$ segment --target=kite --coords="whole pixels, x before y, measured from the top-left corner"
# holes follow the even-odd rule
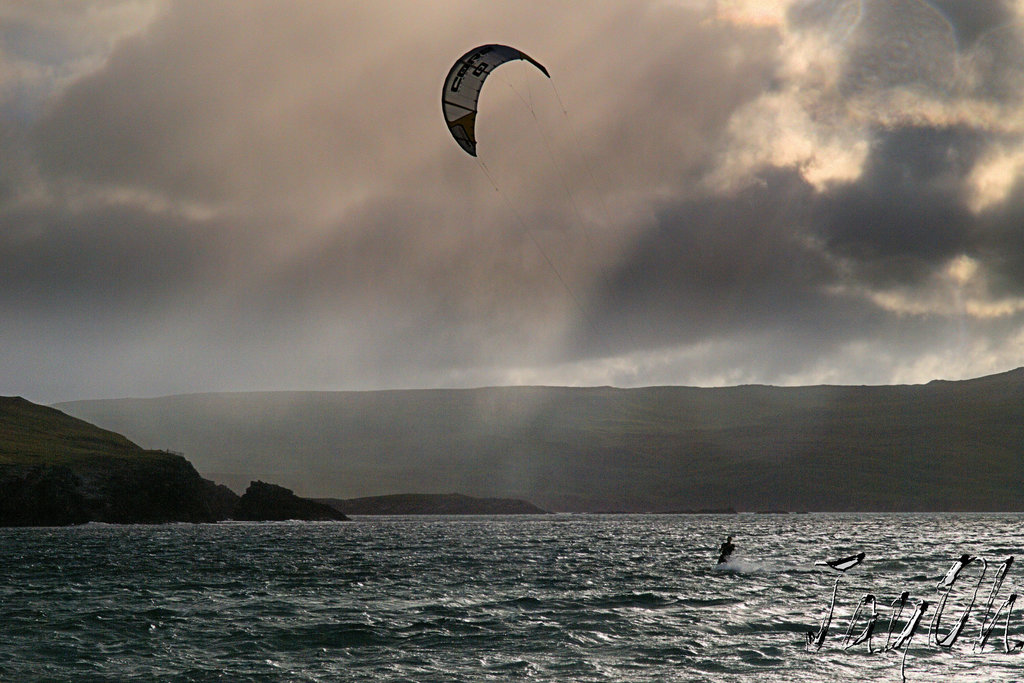
[[[478,100],[483,83],[491,72],[500,65],[513,60],[525,60],[537,67],[549,79],[550,75],[545,67],[517,49],[502,45],[492,44],[478,47],[468,52],[457,60],[445,78],[442,95],[442,107],[445,120],[451,133],[460,146],[471,156],[477,156],[476,148],[475,127]]]

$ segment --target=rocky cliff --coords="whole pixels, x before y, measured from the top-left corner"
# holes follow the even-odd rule
[[[292,491],[283,487],[259,481],[253,481],[235,507],[233,514],[233,519],[251,521],[279,521],[294,520],[317,521],[342,521],[348,519],[343,513],[326,504],[296,496]]]

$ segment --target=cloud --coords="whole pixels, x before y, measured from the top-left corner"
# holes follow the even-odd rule
[[[440,10],[415,3],[125,2],[69,6],[59,3],[8,7],[3,24],[21,28],[0,62],[0,312],[7,321],[0,364],[13,389],[60,398],[220,389],[357,388],[518,383],[623,384],[833,381],[888,381],[939,367],[928,358],[948,358],[950,338],[967,354],[957,373],[1014,361],[1011,342],[1024,329],[1021,220],[1024,195],[1024,57],[1021,8],[1001,1],[972,4],[920,0],[527,4],[454,2]],[[514,44],[549,67],[551,82],[524,64],[509,63],[490,78],[481,101],[478,163],[461,152],[441,123],[438,87],[455,57],[487,41]]]

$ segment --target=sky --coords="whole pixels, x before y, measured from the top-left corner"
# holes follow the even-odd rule
[[[888,384],[982,376],[1024,366],[1024,0],[657,0],[293,2],[286,0],[82,0],[0,0],[0,393],[42,402],[216,391],[393,389],[537,384],[570,386]],[[487,42],[512,45],[546,66],[550,79],[524,60],[503,65],[486,81],[479,101],[476,159],[459,149],[440,116],[441,82],[459,55]]]

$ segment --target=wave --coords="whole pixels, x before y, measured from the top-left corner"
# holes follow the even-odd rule
[[[726,562],[714,566],[713,571],[720,572],[738,574],[758,574],[777,573],[781,571],[779,563],[738,558],[733,558]]]

